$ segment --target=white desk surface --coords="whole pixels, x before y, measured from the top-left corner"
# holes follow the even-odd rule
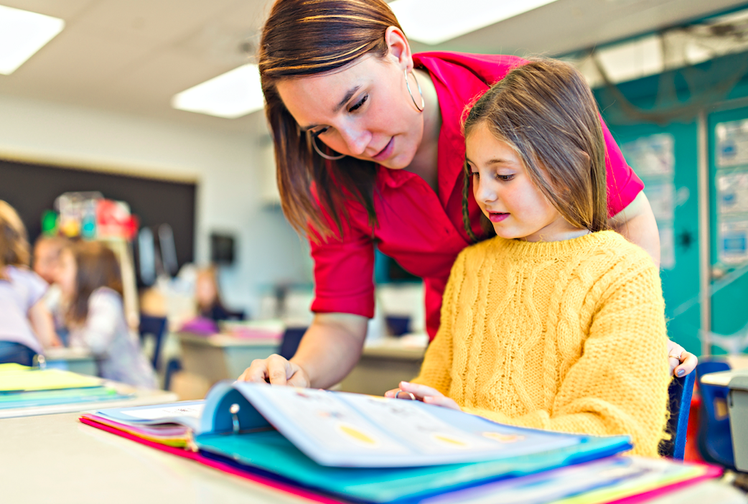
[[[727,387],[731,379],[736,376],[748,376],[748,368],[743,368],[741,369],[736,369],[725,371],[710,373],[702,376],[700,381],[705,384],[722,386]]]
[[[219,333],[208,336],[197,335],[189,332],[178,332],[177,335],[180,340],[188,343],[213,347],[261,347],[268,346],[279,347],[281,343],[281,338],[265,338],[243,337],[234,336],[230,334]]]
[[[76,412],[65,414],[0,420],[0,477],[2,502],[13,503],[99,504],[174,503],[185,504],[276,503],[280,504],[308,502],[176,456],[137,443],[80,423]]]
[[[70,403],[53,405],[7,409],[0,409],[0,419],[35,416],[40,415],[52,415],[61,413],[78,412],[106,408],[116,408],[174,402],[178,400],[176,393],[160,390],[135,390],[134,395],[128,398],[91,402]],[[112,382],[108,382],[124,392],[131,392],[133,387]],[[0,422],[0,431],[5,423]]]
[[[0,474],[3,502],[82,504],[106,502],[110,504],[155,503],[204,504],[220,503],[295,504],[310,502],[201,465],[193,461],[174,456],[83,424],[78,421],[78,414],[65,414],[0,420]],[[650,502],[656,504],[701,504],[705,502],[725,504],[747,504],[745,494],[715,480],[691,486]]]

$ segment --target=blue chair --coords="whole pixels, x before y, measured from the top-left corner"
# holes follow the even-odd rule
[[[295,354],[299,344],[307,329],[307,327],[288,327],[284,332],[281,345],[279,352],[280,355],[287,359],[291,359]]]
[[[675,378],[672,380],[668,390],[669,394],[669,407],[670,415],[667,426],[667,431],[672,435],[672,439],[662,442],[659,447],[659,451],[660,455],[683,461],[687,436],[687,429],[690,410],[691,399],[695,380],[695,372],[693,372],[681,378]]]
[[[140,315],[140,321],[139,330],[141,345],[144,343],[146,337],[149,335],[154,338],[154,349],[151,361],[152,365],[155,370],[159,369],[160,354],[164,338],[166,333],[167,321],[166,317],[157,317],[145,315]]]
[[[729,370],[730,366],[726,362],[714,361],[705,361],[697,364],[696,371],[701,398],[700,419],[700,424],[698,436],[698,449],[705,461],[717,464],[734,469],[734,457],[727,399],[729,389],[725,387],[705,384],[701,381],[702,376],[710,373]]]

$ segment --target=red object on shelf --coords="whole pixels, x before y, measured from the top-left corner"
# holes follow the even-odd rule
[[[127,240],[131,240],[135,237],[138,227],[138,220],[136,216],[130,214],[128,206],[125,203],[104,199],[98,201],[96,212],[97,230],[97,236],[100,238],[112,237],[117,238],[123,238]]]

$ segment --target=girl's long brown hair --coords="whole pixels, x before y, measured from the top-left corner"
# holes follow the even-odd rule
[[[360,203],[368,213],[370,224],[377,225],[373,199],[376,174],[376,164],[349,157],[336,161],[326,161],[312,150],[310,135],[301,133],[298,125],[286,108],[277,91],[276,84],[281,80],[331,72],[344,68],[368,53],[382,58],[389,52],[384,34],[389,26],[401,27],[386,2],[380,0],[277,0],[273,7],[263,29],[259,51],[259,65],[262,87],[266,103],[266,113],[271,129],[274,143],[278,185],[284,214],[296,230],[314,239],[323,239],[333,234],[330,222],[322,213],[327,213],[342,237],[343,223],[349,218],[343,202],[346,198],[352,198]],[[335,154],[320,142],[319,146],[331,155]],[[321,205],[317,205],[313,189]]]
[[[531,61],[510,71],[502,80],[495,84],[472,106],[464,122],[463,130],[466,138],[476,125],[485,124],[496,137],[514,148],[520,157],[532,181],[562,216],[574,227],[588,229],[593,232],[608,229],[605,145],[598,108],[591,91],[584,79],[571,65],[557,60],[546,59]],[[469,223],[466,211],[470,185],[466,182],[463,192],[463,206],[464,220]],[[473,240],[478,241],[467,224],[465,228]],[[466,172],[466,181],[471,177]]]
[[[30,249],[26,230],[21,219],[13,207],[3,200],[0,200],[0,279],[5,279],[4,274],[5,266],[29,266],[30,260]]]
[[[120,267],[116,256],[110,248],[100,242],[84,242],[80,241],[65,248],[71,252],[75,260],[77,270],[76,275],[76,292],[70,302],[66,318],[70,322],[77,324],[84,322],[88,314],[88,302],[91,295],[97,288],[108,287],[123,296],[123,288]]]

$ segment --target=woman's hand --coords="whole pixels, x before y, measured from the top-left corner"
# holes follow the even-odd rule
[[[284,385],[307,388],[310,386],[310,380],[306,372],[298,365],[277,354],[273,354],[266,359],[256,359],[251,363],[250,367],[246,369],[238,379],[238,381],[245,381],[259,383],[269,383],[275,385]]]
[[[424,385],[414,384],[408,382],[402,381],[399,389],[388,390],[384,396],[389,398],[410,399],[410,393],[417,399],[425,403],[457,410],[461,409],[454,400],[445,396],[435,389]],[[399,391],[402,391],[398,398],[397,396]]]
[[[698,358],[693,354],[686,351],[683,347],[668,339],[668,357],[671,373],[678,377],[682,377],[693,372],[698,362]]]

